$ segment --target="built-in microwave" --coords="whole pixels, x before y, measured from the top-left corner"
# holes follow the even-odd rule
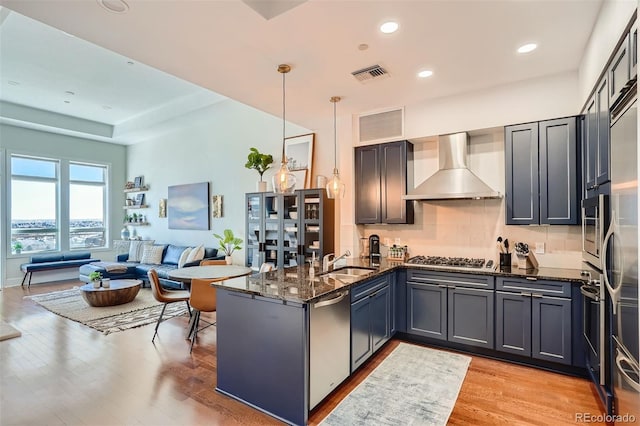
[[[608,195],[600,194],[594,197],[582,200],[582,251],[584,260],[600,270],[602,270],[602,246],[608,224]]]

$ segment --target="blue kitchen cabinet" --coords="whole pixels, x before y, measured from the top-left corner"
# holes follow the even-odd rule
[[[407,333],[440,340],[493,349],[494,345],[494,277],[449,273],[439,273],[409,269],[407,273],[406,295],[407,305]]]
[[[578,224],[580,217],[578,208],[581,195],[579,188],[579,156],[577,132],[577,117],[562,118],[505,127],[505,148],[506,192],[505,197],[506,225],[534,225],[538,224],[561,225]]]
[[[496,284],[496,350],[568,365],[575,363],[572,357],[573,342],[572,321],[572,296],[571,283],[567,282],[499,277]]]
[[[582,144],[583,192],[583,198],[590,198],[604,192],[602,186],[610,181],[609,172],[610,167],[609,160],[610,143],[609,138],[609,108],[608,81],[605,75],[596,86],[594,93],[588,102],[584,110],[581,135]]]
[[[391,294],[389,281],[392,274],[388,274],[368,280],[354,287],[351,292],[351,371],[356,370],[361,365],[386,342],[391,338]]]

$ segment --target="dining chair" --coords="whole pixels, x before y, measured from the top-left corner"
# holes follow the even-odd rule
[[[225,278],[217,279],[203,279],[193,278],[191,281],[191,290],[189,302],[193,310],[193,316],[191,320],[191,327],[190,336],[191,340],[190,353],[192,352],[193,346],[197,336],[198,332],[204,329],[216,324],[216,322],[210,323],[203,320],[207,325],[199,329],[200,316],[201,312],[215,312],[217,304],[216,301],[216,288],[211,286],[211,282],[221,281]]]
[[[260,273],[264,272],[268,272],[273,270],[274,268],[274,264],[270,262],[266,262],[261,264],[259,271]]]
[[[200,262],[200,266],[215,265],[227,265],[226,261],[223,259],[218,260],[212,259],[208,259],[210,260],[203,260]]]
[[[192,314],[189,304],[190,295],[189,291],[182,290],[178,291],[170,291],[165,289],[161,286],[157,272],[155,269],[150,269],[147,274],[150,282],[153,296],[159,302],[164,304],[156,325],[152,341],[153,343],[157,334],[159,325],[162,321],[165,310],[168,304],[178,302],[186,302],[190,317]]]

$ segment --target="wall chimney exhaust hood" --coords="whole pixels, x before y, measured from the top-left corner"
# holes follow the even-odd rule
[[[467,166],[468,144],[468,133],[457,133],[456,134],[442,135],[438,137],[438,147],[439,167],[438,171],[428,178],[417,187],[410,191],[403,199],[410,200],[482,199],[493,198],[501,198],[501,194],[490,187],[472,172]]]

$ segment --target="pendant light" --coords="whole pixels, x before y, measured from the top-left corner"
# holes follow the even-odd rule
[[[282,158],[280,170],[272,177],[272,184],[275,193],[289,194],[294,192],[296,184],[296,178],[294,174],[290,172],[287,163],[287,159],[285,153],[285,125],[286,121],[285,116],[285,76],[291,69],[290,65],[284,64],[279,65],[277,70],[282,74],[282,91],[283,95],[282,98],[283,102],[282,107],[283,128],[282,145]]]
[[[340,179],[338,170],[337,165],[337,135],[336,112],[336,103],[340,101],[341,97],[335,96],[330,98],[330,102],[334,103],[333,104],[334,124],[334,163],[333,176],[326,185],[326,189],[328,198],[332,199],[343,198],[345,194],[345,185]]]

